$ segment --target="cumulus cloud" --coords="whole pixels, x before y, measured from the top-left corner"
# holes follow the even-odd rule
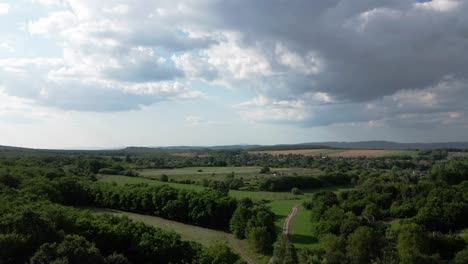
[[[15,49],[11,43],[9,42],[4,41],[0,41],[0,51],[3,50],[10,53],[15,51]]]
[[[240,103],[233,108],[244,118],[258,122],[288,122],[304,126],[313,126],[352,122],[376,126],[407,124],[421,118],[431,123],[452,120],[463,123],[468,112],[464,103],[467,97],[468,71],[468,2],[460,0],[438,0],[426,1],[404,0],[344,0],[314,1],[302,0],[289,2],[281,0],[227,1],[170,0],[152,1],[34,0],[47,6],[56,5],[49,15],[28,22],[28,29],[31,34],[55,40],[63,50],[63,57],[51,61],[22,66],[12,61],[4,62],[0,73],[7,92],[17,96],[29,96],[37,101],[67,108],[80,98],[93,96],[108,106],[86,102],[73,109],[100,109],[111,111],[130,109],[162,100],[174,100],[204,97],[203,93],[191,88],[190,82],[196,79],[234,89],[246,89],[259,95],[248,102]],[[21,73],[36,79],[34,88],[21,81]],[[18,87],[22,87],[22,93],[14,90]]]
[[[8,13],[10,8],[9,4],[0,2],[0,15],[6,14]]]
[[[3,92],[12,96],[24,98],[46,106],[52,106],[67,110],[86,111],[124,111],[166,100],[196,99],[202,96],[201,92],[191,89],[190,85],[176,81],[151,81],[139,82],[125,81],[102,78],[97,73],[85,68],[81,71],[76,68],[66,70],[68,66],[65,59],[34,58],[36,59],[0,59],[0,85],[4,86]],[[30,84],[33,78],[34,83]]]
[[[392,118],[404,112],[416,114],[434,121],[444,117],[444,113],[464,111],[463,102],[466,95],[468,73],[467,69],[468,21],[463,14],[468,10],[468,1],[435,0],[422,3],[411,1],[342,1],[321,2],[307,1],[297,1],[287,4],[282,1],[259,1],[251,2],[225,1],[212,8],[223,15],[220,22],[226,29],[241,32],[239,46],[257,50],[268,63],[268,71],[250,83],[272,102],[284,100],[305,102],[296,115],[281,115],[274,111],[267,111],[268,107],[246,110],[240,113],[261,120],[268,121],[274,118],[284,117],[284,121],[296,122],[300,118],[302,125],[324,125],[342,122],[366,122],[385,117]],[[333,103],[319,105],[306,96],[311,93],[324,93],[335,99]],[[369,113],[365,105],[380,105],[377,112]],[[448,86],[445,91],[433,87],[441,85]],[[228,10],[238,10],[235,15]],[[438,114],[439,118],[428,118]],[[215,63],[208,66],[217,68]]]

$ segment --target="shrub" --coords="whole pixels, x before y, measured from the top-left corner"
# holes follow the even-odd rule
[[[296,188],[292,188],[291,191],[291,193],[294,195],[298,195],[302,194],[302,191],[298,188],[294,187]]]

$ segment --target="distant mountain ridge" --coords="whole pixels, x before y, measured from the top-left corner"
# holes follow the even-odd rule
[[[213,146],[178,146],[156,147],[128,147],[117,149],[113,148],[96,150],[78,150],[40,149],[6,146],[0,146],[0,154],[13,152],[23,154],[39,153],[44,154],[61,154],[84,155],[88,154],[109,155],[124,155],[128,154],[132,155],[144,153],[157,153],[173,151],[174,152],[213,150],[233,150],[237,149],[252,150],[281,150],[304,149],[330,148],[353,149],[376,149],[399,150],[409,150],[452,149],[468,149],[468,142],[450,142],[428,143],[402,143],[387,141],[370,141],[348,142],[341,142],[332,141],[328,142],[315,142],[296,144],[260,145],[250,145],[246,144]]]
[[[264,146],[254,147],[250,150],[282,150],[307,149],[328,148],[351,149],[375,149],[398,150],[419,150],[442,149],[468,149],[468,142],[451,142],[429,143],[401,143],[386,141],[370,141],[348,142],[338,142],[333,141],[329,142],[315,142],[296,144],[287,144]]]
[[[390,150],[421,149],[468,149],[468,142],[448,142],[426,143],[401,143],[386,141],[362,141],[358,142],[326,142],[316,143],[328,146],[334,148],[340,148],[363,149],[386,149]]]

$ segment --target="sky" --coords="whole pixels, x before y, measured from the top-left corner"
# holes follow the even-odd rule
[[[30,0],[0,0],[0,145],[7,145],[40,148],[105,148],[131,146],[266,144],[337,141],[388,140],[402,142],[433,142],[468,141],[468,0],[333,0],[321,1],[299,0],[292,1],[280,0]]]

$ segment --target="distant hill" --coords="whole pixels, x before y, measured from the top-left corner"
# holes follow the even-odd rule
[[[262,150],[291,150],[310,149],[327,148],[350,149],[374,149],[397,150],[419,150],[442,149],[468,149],[468,142],[456,142],[434,143],[401,143],[386,141],[362,141],[358,142],[317,142],[296,144],[282,145],[284,144],[277,145],[254,147],[249,150],[261,151]]]
[[[282,150],[293,150],[314,149],[324,149],[335,148],[330,146],[323,143],[305,143],[301,144],[285,144],[266,146],[253,146],[247,149],[250,151],[263,151]]]
[[[431,143],[401,143],[385,141],[362,141],[360,142],[323,142],[295,144],[263,145],[236,145],[214,146],[180,146],[158,147],[128,147],[119,149],[89,150],[64,150],[38,149],[4,146],[0,146],[0,155],[92,155],[101,156],[150,155],[156,155],[166,153],[174,153],[195,152],[200,153],[221,150],[247,150],[252,151],[285,150],[318,149],[336,148],[343,149],[375,149],[398,150],[416,150],[445,149],[468,149],[468,142],[453,142]]]
[[[363,141],[359,142],[328,142],[314,143],[325,145],[334,148],[339,148],[362,149],[377,149],[400,150],[410,149],[414,150],[418,149],[422,150],[427,149],[468,149],[468,142],[453,142],[431,143],[401,143],[385,141]],[[309,144],[315,144],[313,143],[306,143]]]

